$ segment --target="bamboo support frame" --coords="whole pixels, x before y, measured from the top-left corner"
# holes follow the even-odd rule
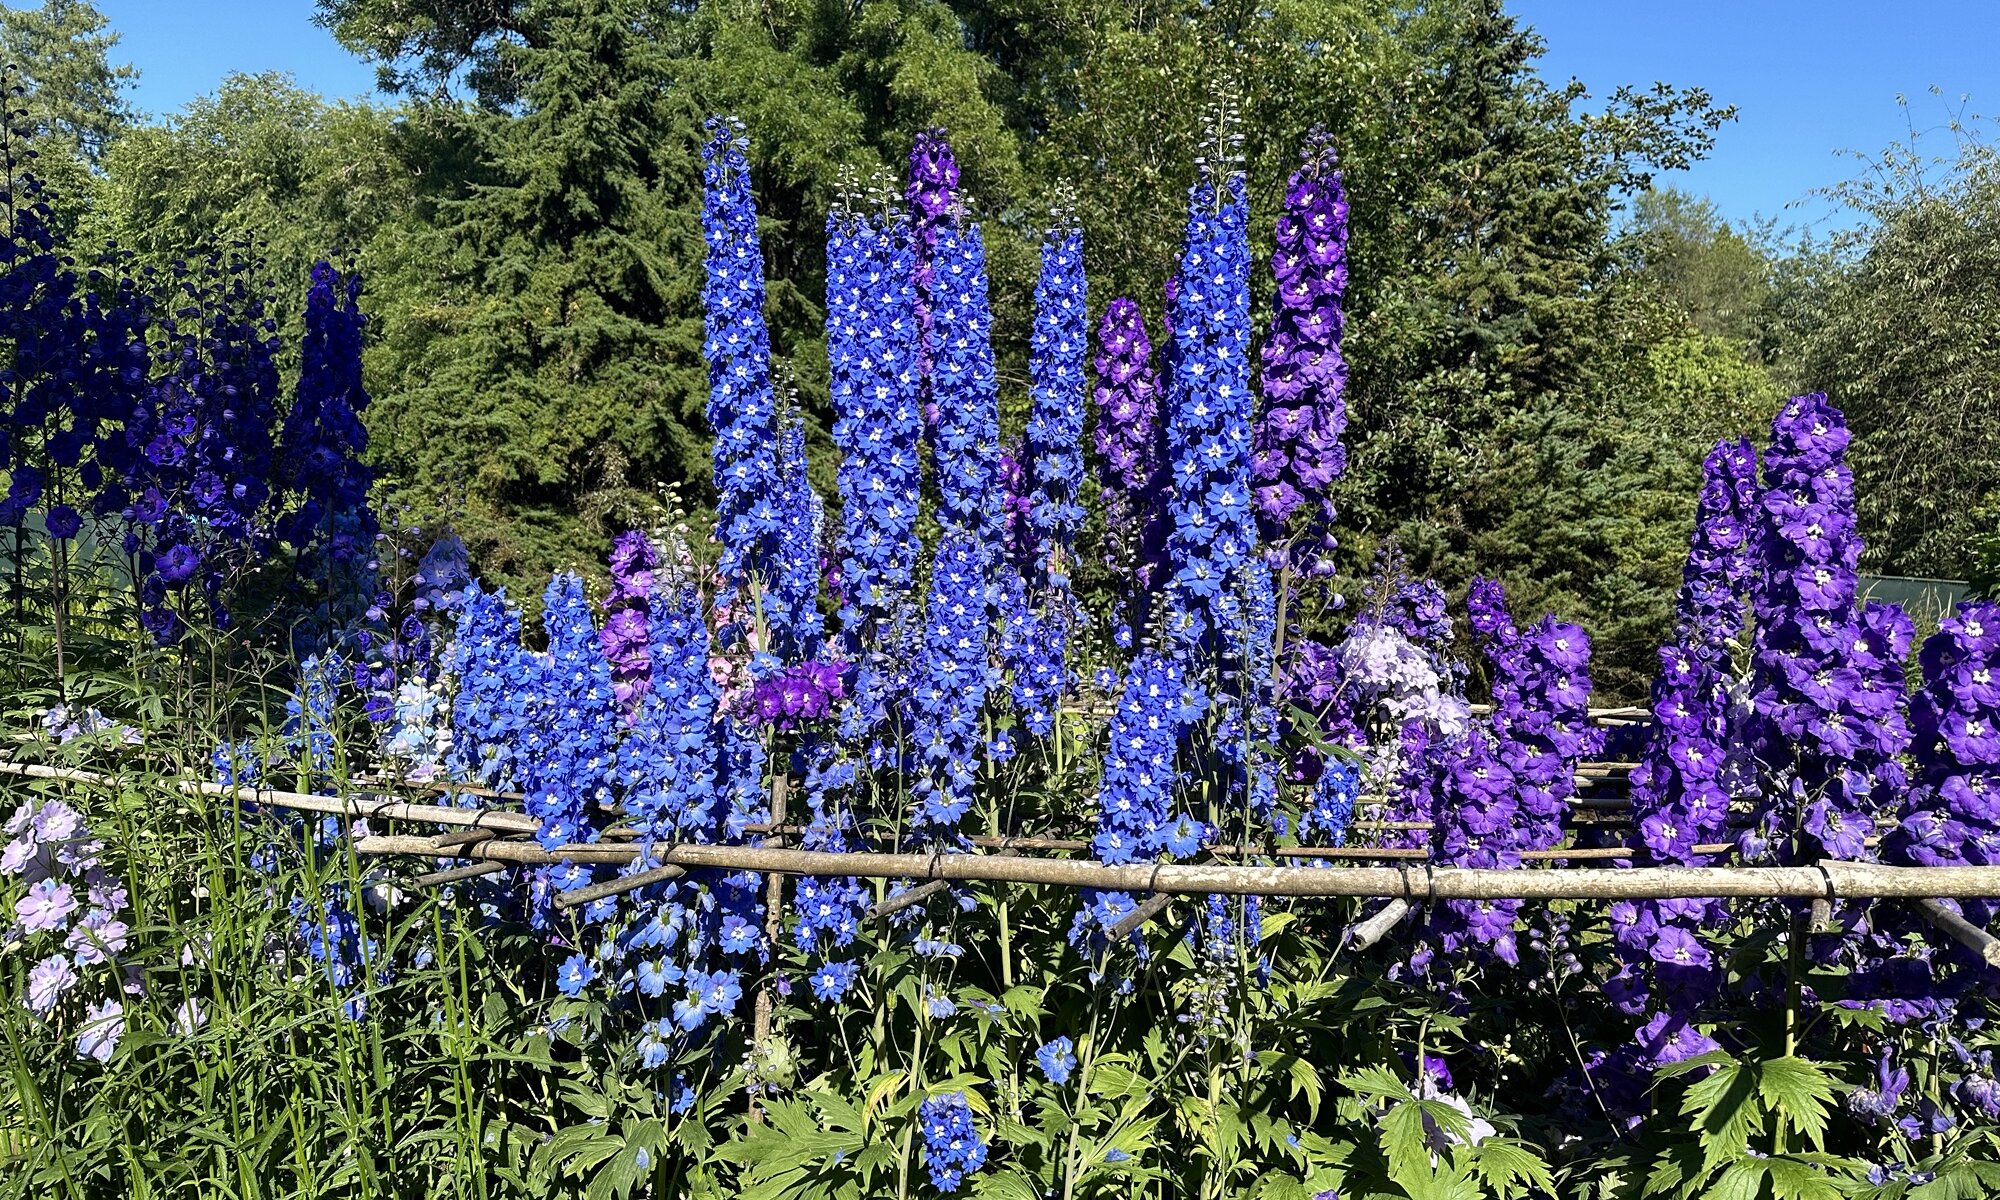
[[[865,919],[880,919],[922,904],[932,897],[948,889],[950,882],[945,880],[934,880],[889,896],[871,907]]]
[[[1805,867],[1653,867],[1545,870],[1453,868],[1418,865],[1331,869],[1223,864],[1120,864],[980,854],[916,854],[810,851],[775,847],[682,844],[656,849],[654,856],[668,866],[805,875],[1013,883],[1133,892],[1307,897],[1396,897],[1412,903],[1451,900],[1632,900],[1716,897],[1754,899],[2000,897],[2000,866],[1911,867],[1832,861]],[[464,857],[539,864],[563,862],[623,863],[635,858],[638,848],[588,844],[548,850],[529,842],[494,840],[462,847]],[[403,835],[373,835],[356,840],[355,849],[362,854],[436,856],[429,838]]]
[[[560,894],[555,898],[554,903],[558,909],[566,910],[582,906],[602,898],[621,894],[658,883],[670,882],[686,875],[685,867],[663,866]]]

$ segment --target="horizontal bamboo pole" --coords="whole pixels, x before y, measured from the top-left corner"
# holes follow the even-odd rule
[[[1850,898],[2000,897],[2000,866],[1910,867],[1831,861],[1808,867],[1669,867],[1539,870],[1397,866],[1330,869],[1208,864],[1117,864],[976,854],[910,854],[812,851],[767,847],[680,844],[655,850],[664,864],[690,868],[761,871],[808,875],[1022,883],[1113,891],[1311,897],[1358,896],[1396,897],[1411,901],[1521,899]],[[528,863],[630,861],[632,849],[594,844],[547,850],[529,842],[489,841],[462,848],[465,856]],[[375,835],[357,840],[356,850],[363,854],[436,855],[427,837]]]
[[[385,798],[373,799],[365,793],[347,797],[322,796],[243,785],[229,785],[193,780],[177,780],[170,785],[185,795],[223,798],[292,810],[362,818],[414,820],[437,824],[485,828],[501,832],[533,834],[540,828],[540,821],[525,814],[506,811],[408,803]],[[0,762],[0,774],[112,786],[122,782],[114,777],[91,771],[35,764]]]
[[[2000,967],[2000,940],[1974,924],[1933,898],[1919,898],[1913,901],[1913,905],[1921,916],[1938,930],[1980,956],[1989,965]]]

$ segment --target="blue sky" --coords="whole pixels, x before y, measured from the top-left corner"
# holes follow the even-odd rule
[[[1668,182],[1712,197],[1726,217],[1741,220],[1761,213],[1791,224],[1845,220],[1810,192],[1854,175],[1858,165],[1837,155],[1840,150],[1877,151],[1907,130],[1896,96],[1907,95],[1918,127],[1940,125],[1966,94],[1974,111],[2000,111],[2000,11],[1994,0],[1816,0],[1676,0],[1508,0],[1511,11],[1542,32],[1550,46],[1542,70],[1557,83],[1574,76],[1601,97],[1623,82],[1646,87],[1656,80],[1706,87],[1722,102],[1739,105],[1740,119],[1723,130],[1712,158]],[[284,70],[329,98],[369,94],[374,74],[312,22],[312,0],[95,0],[124,38],[121,55],[143,70],[136,102],[150,112],[169,113],[234,71]]]
[[[1941,126],[1969,95],[1971,111],[2000,113],[2000,5],[1990,0],[1818,0],[1812,4],[1796,0],[1508,0],[1508,9],[1540,31],[1550,46],[1541,69],[1558,83],[1575,76],[1601,98],[1622,82],[1645,86],[1657,80],[1707,88],[1720,102],[1738,105],[1739,119],[1721,131],[1711,158],[1663,181],[1712,198],[1726,217],[1740,220],[1760,213],[1790,225],[1848,221],[1810,191],[1857,176],[1860,164],[1838,154],[1842,149],[1876,153],[1910,129]],[[1908,116],[1895,102],[1900,93],[1909,99]]]

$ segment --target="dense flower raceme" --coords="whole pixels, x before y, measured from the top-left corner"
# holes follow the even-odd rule
[[[990,569],[988,555],[975,532],[947,528],[933,564],[931,589],[926,609],[921,664],[910,701],[915,808],[909,827],[918,840],[956,842],[959,823],[969,814],[985,737],[981,722],[985,701],[994,681],[988,647],[992,587],[985,580]]]
[[[1758,861],[1774,853],[1783,861],[1862,858],[1875,815],[1894,812],[1906,781],[1896,757],[1910,740],[1902,671],[1914,632],[1908,617],[1896,607],[1857,602],[1856,566],[1862,546],[1855,525],[1852,473],[1844,461],[1849,436],[1843,416],[1821,393],[1795,397],[1779,412],[1765,458],[1756,584],[1755,694],[1760,759],[1768,776],[1757,824],[1738,840],[1747,860]]]
[[[1729,801],[1755,792],[1755,777],[1741,732],[1748,715],[1735,689],[1731,645],[1743,628],[1755,510],[1754,456],[1747,442],[1721,442],[1705,460],[1703,486],[1677,604],[1675,641],[1660,650],[1661,671],[1653,694],[1654,729],[1632,781],[1633,814],[1648,860],[1661,864],[1696,865],[1709,861],[1692,847],[1723,840]]]
[[[1035,293],[1035,323],[1029,351],[1033,396],[1025,437],[1032,505],[1029,520],[1032,537],[1029,582],[1032,593],[1066,588],[1067,565],[1085,516],[1080,500],[1084,476],[1081,444],[1084,420],[1085,369],[1088,349],[1087,301],[1081,231],[1073,227],[1049,232],[1043,244],[1041,273]]]
[[[828,222],[827,339],[834,420],[833,438],[840,455],[838,483],[843,516],[841,573],[846,594],[841,623],[857,645],[880,632],[909,599],[919,550],[916,522],[920,504],[922,421],[920,409],[914,250],[907,218],[896,212],[874,217],[837,209]]]
[[[1560,846],[1577,765],[1597,744],[1587,720],[1589,640],[1581,628],[1546,616],[1526,632],[1516,629],[1498,583],[1475,578],[1469,600],[1470,622],[1493,672],[1493,712],[1489,722],[1473,726],[1449,753],[1451,760],[1437,778],[1440,791],[1431,838],[1432,860],[1459,866],[1486,868],[1521,866],[1523,852]],[[1452,902],[1435,911],[1431,927],[1446,955],[1481,946],[1509,964],[1520,957],[1515,930],[1519,901]]]
[[[19,804],[1,830],[8,840],[0,853],[0,879],[4,879],[13,929],[7,953],[33,957],[22,1002],[39,1019],[62,1023],[75,1031],[77,1055],[103,1063],[109,1060],[124,1032],[122,994],[140,994],[138,975],[122,973],[117,959],[127,948],[131,931],[125,917],[129,901],[125,887],[102,866],[103,842],[93,837],[80,814],[61,799],[47,799],[37,805]]]
[[[1023,463],[1002,462],[1015,467],[1022,480],[1007,485],[1009,565],[1002,570],[1003,655],[1010,669],[1015,704],[1029,732],[1045,737],[1053,728],[1057,706],[1072,682],[1066,652],[1077,615],[1067,573],[1084,512],[1078,498],[1083,481],[1082,438],[1087,319],[1080,230],[1052,231],[1044,241],[1030,361],[1033,391]]]
[[[1000,482],[997,396],[983,247],[977,226],[948,226],[938,231],[932,287],[938,333],[934,364],[934,392],[939,408],[934,440],[942,532],[933,563],[919,671],[910,699],[910,723],[918,776],[913,788],[917,806],[911,822],[911,833],[924,840],[955,840],[957,826],[970,809],[974,781],[986,739],[982,723],[986,698],[994,683],[990,642],[1000,597],[996,579],[1004,550],[1004,516],[992,499]]]
[[[1696,848],[1726,840],[1729,802],[1755,793],[1755,770],[1741,732],[1748,715],[1735,686],[1731,647],[1743,628],[1756,504],[1755,457],[1747,441],[1719,442],[1704,461],[1704,478],[1677,603],[1675,640],[1659,650],[1662,670],[1653,691],[1654,725],[1632,778],[1631,797],[1642,862],[1660,865],[1707,865],[1713,856]],[[1612,932],[1620,966],[1606,990],[1621,1010],[1649,1018],[1632,1043],[1599,1054],[1588,1076],[1600,1101],[1628,1118],[1650,1072],[1713,1046],[1687,1029],[1688,1021],[1720,991],[1720,973],[1705,932],[1726,918],[1726,908],[1716,900],[1623,901],[1612,908]]]
[[[377,525],[367,501],[373,473],[359,460],[368,440],[360,417],[370,401],[362,382],[362,317],[359,301],[362,280],[354,273],[344,277],[323,259],[312,269],[301,348],[302,366],[294,403],[284,423],[280,459],[286,479],[297,496],[296,506],[278,519],[275,534],[300,552],[322,552],[331,565],[340,566],[371,554]]]
[[[1176,810],[1177,758],[1182,733],[1206,711],[1209,699],[1176,657],[1158,650],[1146,650],[1132,663],[1110,726],[1098,803],[1097,831],[1092,842],[1093,854],[1102,863],[1148,862],[1165,855],[1179,859],[1194,854],[1209,832],[1204,822]],[[1072,942],[1102,944],[1103,932],[1135,906],[1129,893],[1086,891],[1069,935]]]
[[[926,431],[930,431],[938,418],[939,403],[933,393],[932,384],[937,335],[935,331],[940,321],[935,286],[937,244],[943,231],[955,225],[961,216],[958,196],[959,170],[944,129],[921,131],[915,138],[910,155],[906,198],[912,217],[913,247],[913,281],[915,289],[920,410]]]
[[[923,1102],[918,1113],[922,1135],[924,1163],[932,1184],[940,1193],[957,1193],[967,1175],[976,1173],[986,1162],[987,1148],[974,1123],[971,1108],[963,1092],[953,1092],[931,1097]]]
[[[932,367],[934,395],[939,405],[933,458],[938,481],[941,523],[977,534],[989,562],[997,556],[1003,540],[1003,514],[994,500],[998,493],[1000,452],[997,378],[990,338],[992,322],[983,239],[978,225],[950,226],[938,231],[933,264],[932,299],[938,330]]]
[[[1157,564],[1143,553],[1148,529],[1162,520],[1166,485],[1163,475],[1163,438],[1159,374],[1152,361],[1152,347],[1137,303],[1121,296],[1108,305],[1098,327],[1098,350],[1092,361],[1098,379],[1092,393],[1096,414],[1093,436],[1099,467],[1100,495],[1106,514],[1106,563],[1116,571],[1131,573],[1135,598],[1151,587]],[[1136,623],[1143,615],[1134,613],[1129,619]]]
[[[1273,267],[1278,287],[1271,328],[1261,350],[1264,410],[1255,432],[1256,515],[1281,564],[1297,560],[1317,573],[1332,574],[1334,508],[1329,486],[1344,471],[1347,367],[1340,348],[1345,319],[1341,305],[1347,282],[1347,202],[1330,139],[1317,130],[1305,149],[1305,163],[1289,179],[1284,214],[1278,219]],[[1293,515],[1303,510],[1309,516],[1303,527],[1294,529]],[[1294,538],[1304,539],[1303,553],[1295,555],[1290,550]]]
[[[0,496],[0,527],[19,528],[40,507],[48,536],[62,541],[79,535],[86,514],[115,515],[124,504],[123,480],[133,458],[120,425],[130,414],[151,373],[146,334],[153,321],[152,305],[127,276],[83,278],[58,251],[48,223],[50,211],[40,180],[20,168],[10,148],[9,224],[4,243],[7,269],[0,273],[0,333],[10,348],[8,387],[0,397],[0,469],[9,481]],[[14,130],[0,131],[11,144]]]
[[[776,489],[778,493],[779,535],[766,588],[760,594],[761,621],[768,630],[767,647],[780,663],[795,663],[818,655],[826,631],[818,600],[821,577],[820,548],[824,531],[824,507],[809,479],[803,421],[795,417],[786,423],[779,434]]]
[[[1962,603],[1924,644],[1919,657],[1924,682],[1912,702],[1914,780],[1895,825],[1885,836],[1879,853],[1885,862],[1922,866],[1987,865],[2000,860],[2000,704],[2000,605],[1979,599]],[[1992,988],[1999,980],[1979,956],[1950,944],[1941,949],[1906,921],[1878,909],[1864,942],[1864,959],[1853,973],[1846,1004],[1876,1009],[1895,1025],[1921,1022],[1932,1028],[1953,1019],[1960,996],[1974,987]],[[1994,919],[1995,907],[1989,900],[1953,901],[1970,920],[1982,926]]]
[[[717,500],[717,534],[723,550],[717,571],[732,594],[748,588],[752,575],[766,581],[773,575],[782,518],[769,480],[778,460],[776,397],[771,377],[769,337],[764,318],[765,283],[747,160],[748,142],[735,123],[712,117],[703,154],[703,227],[706,249],[704,292],[705,332],[704,352],[709,369],[708,421],[714,433],[713,474]]]
[[[651,664],[647,606],[653,587],[653,575],[660,565],[659,554],[645,533],[629,530],[615,538],[608,562],[611,586],[603,605],[604,623],[599,636],[605,658],[612,669],[614,692],[620,705],[628,715],[636,711],[648,688]]]
[[[740,840],[746,823],[761,816],[762,750],[742,721],[722,711],[721,691],[710,671],[711,641],[700,593],[683,570],[660,572],[648,602],[652,676],[630,731],[618,750],[615,777],[626,815],[638,834],[641,853],[622,873],[634,875],[660,865],[655,852],[665,844]],[[628,892],[619,920],[609,924],[598,952],[578,963],[576,991],[601,981],[647,1010],[653,1000],[664,1013],[646,1026],[638,1048],[641,1065],[653,1069],[673,1060],[671,1049],[714,1030],[710,1019],[731,1016],[742,994],[741,972],[765,953],[757,876],[741,872],[691,871],[680,879]]]
[[[517,787],[516,758],[528,718],[528,673],[534,663],[522,652],[519,614],[507,603],[504,590],[486,591],[475,582],[468,586],[445,667],[456,683],[452,701],[452,748],[449,764],[453,778],[507,791]]]
[[[1189,653],[1212,659],[1243,627],[1242,598],[1246,568],[1253,558],[1258,536],[1250,507],[1252,394],[1249,373],[1249,257],[1245,187],[1241,174],[1231,174],[1218,185],[1207,173],[1190,192],[1188,228],[1178,274],[1181,283],[1173,317],[1177,365],[1168,390],[1167,450],[1171,479],[1169,559],[1169,637]]]
[[[126,421],[121,435],[132,452],[121,489],[128,530],[125,548],[139,557],[144,622],[163,641],[177,640],[189,615],[201,612],[222,627],[230,620],[224,602],[230,583],[260,557],[268,532],[273,423],[279,386],[275,361],[279,346],[255,259],[215,256],[195,270],[180,269],[174,284],[186,301],[173,317],[160,322],[165,373],[150,384]]]

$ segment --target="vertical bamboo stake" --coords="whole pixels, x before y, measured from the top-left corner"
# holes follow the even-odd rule
[[[780,939],[785,875],[772,872],[767,874],[765,898],[766,910],[764,929],[768,945],[775,962]],[[753,1044],[761,1050],[771,1035],[774,1003],[771,984],[768,980],[759,987],[755,1000],[753,1023]],[[788,793],[788,776],[780,769],[774,773],[771,785],[770,822],[774,827],[785,824]]]

